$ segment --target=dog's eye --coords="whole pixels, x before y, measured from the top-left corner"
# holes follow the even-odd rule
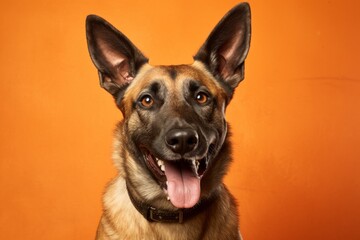
[[[149,95],[144,95],[140,100],[141,105],[146,108],[149,108],[153,106],[154,104],[154,99]]]
[[[197,102],[198,103],[201,105],[203,105],[207,103],[209,99],[209,97],[206,93],[202,92],[200,92],[196,94],[195,99]]]

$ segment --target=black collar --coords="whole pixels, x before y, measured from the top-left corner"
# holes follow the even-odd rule
[[[132,195],[129,190],[127,184],[126,184],[129,197],[132,203],[139,213],[146,219],[150,222],[174,223],[181,223],[189,219],[198,214],[204,210],[213,202],[215,193],[210,197],[202,200],[197,203],[194,207],[190,208],[183,209],[179,209],[176,211],[172,211],[161,209],[156,208],[146,203],[141,201],[137,201]]]

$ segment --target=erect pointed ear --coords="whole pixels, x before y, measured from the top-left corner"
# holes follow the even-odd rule
[[[149,60],[133,45],[129,39],[105,20],[95,15],[89,15],[86,20],[86,33],[89,52],[92,60],[99,72],[100,82],[101,86],[109,92],[119,101],[119,99],[128,85],[133,80],[141,66]]]
[[[229,11],[221,20],[210,34],[206,41],[194,57],[194,59],[203,62],[214,76],[221,81],[225,82],[228,87],[230,87],[230,94],[232,95],[235,88],[244,77],[244,61],[247,55],[250,46],[251,26],[251,20],[250,7],[248,3],[241,3]]]

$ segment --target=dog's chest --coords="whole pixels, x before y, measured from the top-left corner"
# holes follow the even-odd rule
[[[104,197],[104,203],[106,211],[103,217],[102,221],[105,232],[109,235],[114,235],[110,233],[116,233],[116,239],[155,239],[160,240],[177,239],[181,240],[184,239],[199,239],[204,223],[204,217],[197,218],[197,221],[190,221],[182,223],[159,223],[147,221],[135,208],[132,204],[127,192],[125,183],[123,179],[119,179],[110,185]]]

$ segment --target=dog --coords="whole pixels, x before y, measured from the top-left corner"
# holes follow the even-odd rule
[[[248,3],[240,3],[228,12],[215,27],[194,57],[194,62],[189,65],[150,66],[148,60],[126,36],[102,18],[95,15],[89,15],[86,20],[86,30],[88,47],[91,58],[98,71],[101,86],[111,94],[123,115],[123,120],[116,126],[113,158],[118,174],[107,187],[103,199],[103,212],[95,239],[241,239],[236,201],[222,182],[231,161],[231,149],[228,126],[225,117],[225,110],[232,98],[236,87],[244,78],[244,62],[249,50],[251,31],[250,7]]]

